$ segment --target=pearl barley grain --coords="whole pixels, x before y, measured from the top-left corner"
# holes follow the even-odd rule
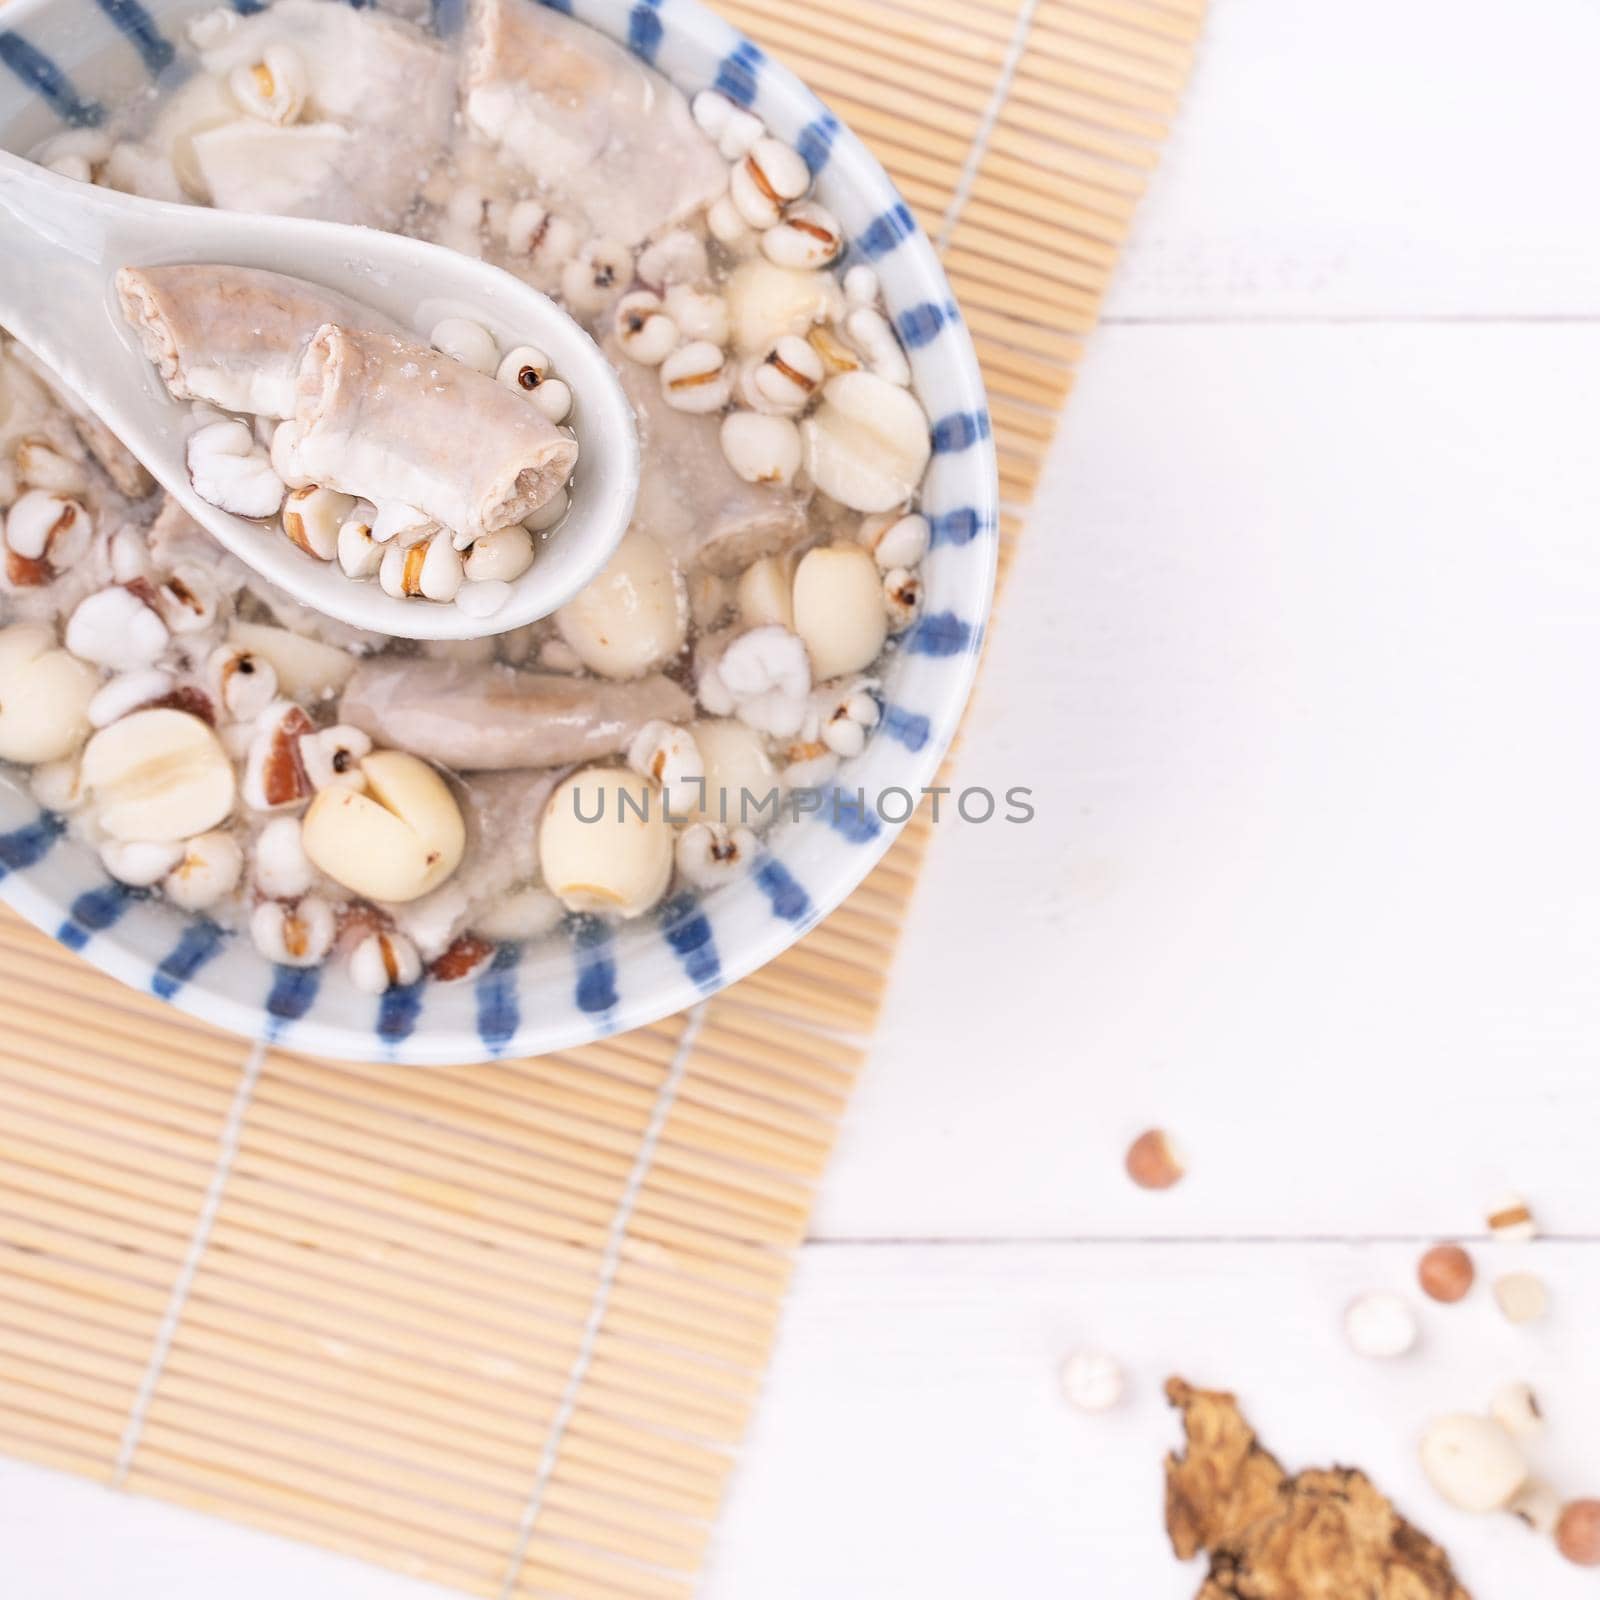
[[[728,403],[732,388],[724,353],[718,346],[703,340],[681,346],[665,359],[659,368],[661,390],[664,399],[675,409],[692,414],[711,414],[722,410]]]
[[[102,864],[110,875],[119,882],[133,888],[149,888],[162,880],[182,858],[183,845],[173,842],[120,841],[112,839],[102,843],[99,853]]]
[[[356,515],[346,520],[339,528],[335,546],[335,553],[341,569],[351,579],[366,579],[377,575],[383,560],[384,546],[374,539],[372,525],[364,516]]]
[[[1521,1381],[1502,1386],[1496,1393],[1490,1403],[1490,1415],[1516,1438],[1534,1438],[1543,1431],[1545,1424],[1544,1414],[1530,1385]]]
[[[1553,1537],[1557,1530],[1562,1509],[1560,1498],[1552,1486],[1542,1480],[1530,1479],[1517,1493],[1506,1507],[1507,1511],[1518,1518],[1532,1531],[1543,1537]]]
[[[931,542],[931,527],[926,517],[918,513],[888,512],[865,518],[860,526],[859,541],[871,551],[880,569],[886,572],[915,569],[926,554]]]
[[[563,488],[558,490],[546,503],[523,521],[522,528],[535,534],[549,531],[562,521],[570,509],[570,500],[567,490]]]
[[[455,603],[463,614],[475,619],[483,619],[494,615],[504,608],[511,596],[511,585],[503,580],[487,579],[466,584],[458,591]]]
[[[297,967],[313,967],[321,964],[331,948],[337,932],[336,914],[329,903],[317,896],[308,895],[293,906],[270,900],[256,906],[249,923],[252,940],[259,952],[269,960],[282,965]]]
[[[769,260],[782,267],[804,270],[828,267],[838,256],[843,246],[843,230],[837,218],[821,204],[808,201],[790,206],[781,221],[761,236],[761,249]]]
[[[209,909],[233,891],[242,876],[243,858],[241,848],[230,833],[218,830],[196,836],[185,843],[182,857],[163,880],[162,891],[166,898],[181,909],[196,912]]]
[[[731,176],[729,195],[744,221],[754,229],[765,230],[778,224],[787,203],[801,198],[811,187],[811,175],[805,161],[794,148],[779,140],[768,137],[757,140],[743,159],[734,166]]]
[[[252,874],[253,884],[264,897],[284,900],[295,899],[310,890],[317,875],[302,846],[299,817],[279,816],[267,823],[256,840]]]
[[[476,371],[486,374],[494,374],[500,360],[498,348],[492,334],[480,324],[468,318],[453,317],[441,320],[432,328],[428,342],[435,348]]]
[[[721,430],[721,444],[724,456],[737,475],[747,483],[790,486],[801,464],[802,448],[798,427],[786,417],[765,415],[751,411],[736,411],[724,418]]]
[[[665,311],[660,296],[652,290],[646,289],[626,294],[618,302],[614,312],[614,329],[617,345],[628,358],[642,366],[659,366],[678,345],[680,338],[678,326]]]
[[[114,585],[85,597],[67,621],[64,638],[67,650],[82,660],[115,670],[127,670],[152,664],[167,649],[170,633],[158,613],[128,588]]]
[[[301,550],[320,561],[332,561],[337,554],[340,531],[355,508],[355,497],[330,489],[313,485],[291,491],[285,501],[281,514],[284,534]]]
[[[1344,1324],[1347,1341],[1356,1353],[1371,1359],[1393,1359],[1405,1354],[1414,1347],[1418,1334],[1416,1319],[1409,1306],[1399,1295],[1376,1291],[1360,1297],[1349,1306],[1345,1315]]]
[[[472,584],[495,580],[510,583],[527,571],[534,559],[534,544],[528,532],[520,525],[511,525],[477,539],[466,551],[463,564],[465,576]]]
[[[746,368],[741,386],[742,397],[756,410],[772,415],[787,416],[799,415],[813,401],[827,375],[822,357],[806,339],[788,333],[779,338],[760,359]]]
[[[1118,1404],[1124,1392],[1124,1376],[1120,1365],[1110,1356],[1098,1351],[1082,1351],[1069,1356],[1061,1368],[1061,1386],[1065,1398],[1078,1409],[1093,1413],[1108,1411]]]
[[[558,426],[566,421],[573,409],[573,396],[570,387],[560,378],[548,376],[532,392],[530,397],[534,405],[549,421]]]
[[[1532,1211],[1527,1202],[1514,1194],[1503,1198],[1490,1208],[1487,1218],[1489,1230],[1495,1239],[1504,1242],[1526,1242],[1535,1238],[1537,1230]]]
[[[44,561],[55,572],[64,571],[80,559],[88,549],[93,529],[89,513],[75,500],[36,489],[23,492],[4,516],[4,540],[7,548],[27,560]]]
[[[550,374],[550,362],[548,356],[536,347],[526,345],[513,348],[501,361],[495,373],[498,382],[519,392],[531,395]]]
[[[370,934],[360,941],[351,953],[348,969],[352,984],[364,993],[375,995],[383,994],[392,987],[405,987],[417,982],[422,972],[421,958],[414,944],[402,935],[388,930]]]

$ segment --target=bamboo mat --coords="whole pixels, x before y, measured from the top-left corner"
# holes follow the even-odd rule
[[[786,956],[691,1013],[574,1053],[451,1071],[324,1063],[257,1049],[120,987],[5,912],[0,928],[0,1451],[357,1555],[478,1595],[668,1600],[689,1596],[765,1367],[794,1251],[872,1028],[930,831],[916,821],[853,898]],[[719,9],[804,76],[875,149],[943,253],[991,390],[1009,553],[1126,229],[1178,103],[1204,0],[722,0]]]

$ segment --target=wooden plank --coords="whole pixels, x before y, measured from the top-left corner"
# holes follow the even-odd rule
[[[1591,92],[1590,67],[1600,54],[1600,13],[1582,0],[1554,0],[1518,9],[1514,29],[1496,0],[1433,0],[1401,6],[1366,0],[1330,7],[1313,0],[1232,0],[1208,26],[1169,160],[1155,178],[1107,311],[1114,318],[1600,316],[1600,218],[1578,199],[1588,188],[1589,155],[1600,138],[1600,99]]]
[[[1600,1117],[1600,904],[1600,746],[1586,736],[1600,664],[1600,466],[1592,438],[1600,397],[1600,328],[1548,326],[1106,328],[1085,365],[1061,454],[1018,554],[956,769],[958,782],[1035,789],[1033,825],[940,826],[892,984],[874,1058],[823,1193],[818,1228],[828,1238],[1380,1233],[1472,1229],[1501,1188],[1526,1189],[1554,1230],[1600,1234],[1592,1145]],[[1169,1197],[1136,1193],[1117,1173],[1124,1142],[1148,1123],[1167,1123],[1190,1150],[1192,1179]]]

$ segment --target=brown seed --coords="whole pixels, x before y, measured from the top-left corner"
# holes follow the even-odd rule
[[[313,788],[305,770],[299,747],[300,737],[316,731],[315,726],[300,707],[294,705],[283,714],[272,734],[262,771],[263,797],[268,807],[286,806],[308,797]]]
[[[49,583],[54,575],[46,561],[23,556],[8,548],[5,553],[7,579],[14,588],[38,587]]]
[[[1421,1288],[1432,1299],[1442,1303],[1453,1304],[1463,1299],[1471,1289],[1475,1279],[1475,1267],[1468,1252],[1456,1244],[1441,1244],[1427,1251],[1419,1262],[1418,1277]]]
[[[196,717],[211,727],[215,727],[217,721],[215,708],[209,696],[199,689],[189,685],[178,685],[166,694],[146,703],[148,709],[173,709]]]
[[[445,983],[458,981],[475,973],[495,952],[495,945],[469,934],[461,936],[430,965],[430,974],[438,982]]]
[[[1142,1189],[1163,1190],[1174,1186],[1184,1175],[1184,1167],[1163,1130],[1151,1129],[1140,1135],[1129,1148],[1125,1160],[1125,1166],[1129,1176]]]
[[[1563,1510],[1556,1526],[1556,1540],[1559,1551],[1567,1560],[1579,1566],[1592,1567],[1600,1566],[1600,1500],[1586,1499],[1571,1502]]]

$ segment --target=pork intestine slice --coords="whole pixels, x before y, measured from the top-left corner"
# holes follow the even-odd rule
[[[329,323],[391,328],[386,319],[339,294],[295,278],[263,270],[224,265],[197,264],[120,270],[115,281],[122,309],[170,392],[178,399],[204,401],[228,411],[282,420],[295,413],[297,381],[303,358],[318,330]]]
[[[239,19],[221,42],[201,53],[201,70],[224,78],[233,69],[258,63],[270,44],[290,45],[300,57],[308,73],[309,95],[300,123],[279,127],[247,116],[192,132],[193,161],[211,202],[220,207],[397,229],[416,198],[419,180],[449,141],[457,103],[453,53],[414,25],[372,9],[317,0],[278,0],[267,8]]]
[[[644,724],[656,719],[682,724],[693,715],[693,702],[680,686],[660,674],[622,683],[434,659],[385,657],[360,663],[346,685],[338,720],[362,729],[380,743],[395,745],[460,772],[562,767],[623,753]]]
[[[597,30],[530,0],[476,0],[468,22],[463,91],[464,114],[471,130],[536,179],[555,208],[587,224],[590,234],[632,246],[709,205],[727,189],[727,164],[695,124],[685,97],[674,85]]]
[[[631,525],[661,541],[686,571],[700,569],[731,577],[760,558],[785,552],[808,536],[808,495],[796,490],[746,482],[733,471],[720,444],[720,417],[686,413],[671,406],[662,395],[658,370],[633,363],[608,340],[605,347],[637,416],[641,447],[641,480]]]
[[[316,332],[302,361],[294,419],[300,431],[295,452],[302,473],[316,483],[375,501],[397,501],[416,508],[464,542],[524,520],[555,496],[571,477],[579,447],[522,394],[432,348],[400,336],[329,324]]]

